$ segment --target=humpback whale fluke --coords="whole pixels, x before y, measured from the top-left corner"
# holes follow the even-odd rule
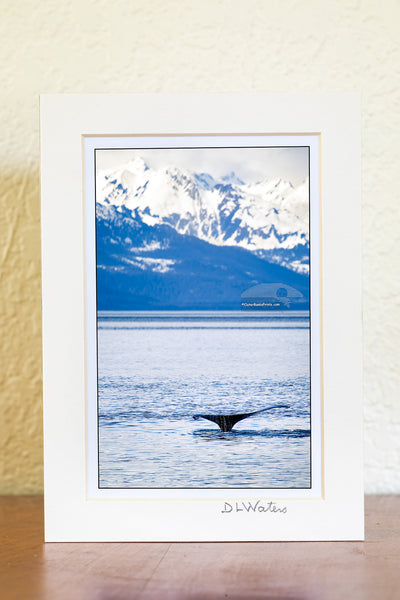
[[[203,418],[213,422],[217,424],[220,428],[222,432],[230,432],[235,424],[239,421],[246,418],[256,414],[274,409],[283,408],[290,408],[290,405],[280,404],[282,405],[275,405],[259,410],[247,413],[236,414],[220,415],[214,415],[198,414],[193,416],[193,419],[198,420],[199,418]]]

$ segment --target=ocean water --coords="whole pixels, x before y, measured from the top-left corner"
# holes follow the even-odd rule
[[[310,488],[310,417],[309,318],[306,312],[109,312],[98,315],[98,387],[99,477],[101,488],[227,488],[233,487],[276,488]],[[193,420],[195,414],[226,414],[252,412],[275,404],[289,404],[290,408],[280,408],[249,417],[237,423],[231,432],[223,433],[216,424],[204,419]]]

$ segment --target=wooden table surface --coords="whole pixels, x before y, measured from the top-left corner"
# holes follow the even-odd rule
[[[356,600],[363,599],[400,600],[400,496],[370,496],[366,498],[366,542],[211,543],[43,543],[43,498],[28,497],[0,497],[0,600],[82,600],[215,599]]]

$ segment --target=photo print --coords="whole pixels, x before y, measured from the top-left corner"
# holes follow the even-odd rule
[[[309,490],[312,486],[311,368],[310,289],[310,215],[312,204],[310,200],[310,147],[300,139],[298,145],[286,145],[284,136],[271,146],[255,137],[242,145],[227,137],[224,145],[206,145],[201,139],[191,140],[183,137],[166,138],[160,143],[119,147],[103,138],[94,150],[95,198],[97,394],[96,407],[98,489],[184,489],[257,488],[272,490]]]

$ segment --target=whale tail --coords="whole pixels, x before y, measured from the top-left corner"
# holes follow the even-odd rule
[[[193,419],[197,420],[201,418],[208,420],[217,424],[220,428],[222,432],[230,432],[235,424],[239,421],[251,416],[267,411],[280,408],[290,408],[290,405],[282,404],[278,405],[275,405],[259,410],[247,413],[234,414],[222,415],[211,415],[201,414],[193,415]]]

